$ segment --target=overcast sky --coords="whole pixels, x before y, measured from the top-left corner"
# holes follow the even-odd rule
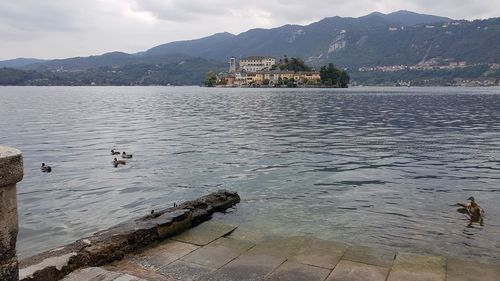
[[[348,16],[357,17],[376,11],[387,13],[403,9],[423,13],[450,17],[456,19],[470,19],[500,17],[500,0],[306,0],[176,0],[0,0],[0,60],[22,57],[53,58],[94,55],[112,51],[138,52],[160,44],[173,41],[198,38],[225,31],[237,34],[255,27],[267,28],[280,26],[287,23],[306,24],[331,16]]]

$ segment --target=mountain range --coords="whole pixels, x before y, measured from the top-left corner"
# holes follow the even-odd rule
[[[346,66],[370,64],[370,61],[360,61],[358,54],[368,48],[376,50],[382,50],[387,48],[385,42],[379,42],[380,37],[389,35],[401,37],[402,34],[389,33],[388,28],[403,28],[421,24],[447,23],[453,21],[449,18],[418,14],[406,11],[400,11],[386,15],[376,12],[363,17],[355,18],[330,17],[305,26],[295,25],[288,25],[271,29],[254,29],[235,35],[228,33],[220,33],[207,37],[195,40],[174,42],[157,46],[146,51],[144,55],[152,55],[169,54],[181,50],[187,55],[220,60],[226,60],[231,55],[239,57],[262,54],[276,57],[289,56],[302,58],[312,65],[318,65],[330,62],[336,62]],[[356,58],[345,58],[346,54],[351,57],[353,53]],[[398,41],[405,40],[407,38],[397,38]],[[371,58],[368,60],[376,60],[379,58]],[[337,61],[342,57],[342,62]],[[379,57],[376,53],[373,57]],[[412,31],[407,31],[402,33],[407,33]]]
[[[144,73],[138,70],[131,84],[142,81],[150,69],[146,66],[171,65],[170,69],[186,62],[196,60],[196,64],[218,71],[224,70],[229,56],[243,57],[253,55],[266,55],[278,58],[285,56],[302,58],[307,64],[316,67],[332,62],[353,72],[354,79],[359,68],[401,65],[411,66],[428,62],[444,65],[461,62],[471,65],[500,63],[500,18],[470,21],[458,20],[436,16],[419,14],[407,11],[399,11],[390,14],[374,13],[357,18],[347,17],[329,17],[307,25],[289,25],[268,29],[256,28],[236,35],[225,32],[198,39],[166,43],[135,54],[116,52],[95,56],[52,60],[18,59],[0,62],[0,66],[40,72],[81,72],[128,69],[143,69]],[[197,72],[191,82],[196,85],[203,80],[203,73]],[[167,78],[163,82],[170,83]]]

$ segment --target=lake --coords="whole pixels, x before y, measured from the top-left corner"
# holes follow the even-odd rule
[[[251,228],[279,235],[310,235],[364,245],[395,248],[487,260],[500,261],[500,88],[362,88],[340,89],[232,89],[188,87],[0,87],[0,143],[23,151],[25,176],[18,186],[20,225],[18,252],[22,258],[67,243],[125,220],[224,188],[238,191],[243,201],[223,219]],[[458,212],[455,203],[464,201],[472,195],[486,211],[484,225],[474,224],[470,227],[465,215]],[[125,166],[116,168],[112,165],[111,148],[134,155]],[[52,174],[41,173],[39,167],[42,161],[52,166]]]

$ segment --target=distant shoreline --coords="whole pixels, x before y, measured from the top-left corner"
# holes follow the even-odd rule
[[[212,87],[208,87],[200,85],[132,85],[0,85],[0,88],[15,87],[38,87],[42,88],[49,87],[75,87],[73,88],[82,87],[149,87],[164,87],[166,88],[183,87],[211,88],[216,89],[284,89],[337,89],[360,88],[402,88],[400,89],[409,88],[500,88],[500,85],[494,85],[482,86],[476,85],[472,86],[452,85],[421,85],[408,87],[402,86],[380,85],[363,85],[349,86],[348,88],[344,88],[327,86],[310,86],[288,87],[266,87],[268,86],[254,87],[249,86],[245,87],[226,87],[222,86]]]

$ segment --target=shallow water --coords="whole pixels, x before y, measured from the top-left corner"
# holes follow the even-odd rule
[[[58,246],[130,218],[223,188],[240,192],[242,201],[224,220],[282,235],[307,234],[364,245],[378,245],[487,260],[500,260],[500,149],[500,88],[356,88],[345,90],[317,89],[214,89],[187,87],[4,87],[0,89],[0,143],[22,149],[25,162],[25,178],[18,186],[20,225],[18,249],[22,257]],[[485,224],[469,226],[466,217],[456,211],[455,203],[462,202],[472,194],[486,211]],[[110,148],[122,149],[134,155],[125,167],[113,168]],[[54,167],[51,174],[40,173],[39,166],[42,161]]]

